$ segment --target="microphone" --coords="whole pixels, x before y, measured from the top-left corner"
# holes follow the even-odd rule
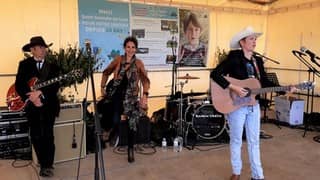
[[[75,130],[75,124],[73,121],[73,131],[72,144],[71,145],[72,149],[78,148],[77,147],[76,137]]]
[[[255,51],[253,51],[253,55],[258,56],[264,56],[259,53]]]
[[[320,57],[316,56],[317,55],[305,47],[303,45],[300,49],[302,52],[308,54],[310,57],[312,62],[315,62],[315,59],[320,59]]]
[[[253,51],[253,55],[256,56],[264,58],[274,63],[279,64],[281,63],[277,61],[268,57],[261,54],[257,52]]]
[[[297,53],[300,57],[305,56],[306,56],[306,54],[300,51],[294,50],[292,50],[292,52],[295,56]]]
[[[89,39],[85,39],[85,42],[86,52],[89,57],[91,56],[91,43]]]

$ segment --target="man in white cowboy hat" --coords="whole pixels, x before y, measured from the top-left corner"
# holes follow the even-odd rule
[[[224,76],[228,76],[239,80],[244,80],[250,78],[255,78],[259,80],[262,87],[274,86],[274,83],[269,81],[266,76],[266,72],[265,72],[262,59],[259,57],[254,56],[254,50],[256,46],[256,39],[263,33],[255,32],[252,27],[247,27],[238,33],[231,39],[230,46],[231,50],[226,59],[219,64],[210,74],[211,79],[224,89],[228,88],[232,92],[241,98],[248,94],[248,90],[244,89],[241,85],[237,85],[227,80]],[[246,138],[248,146],[248,151],[251,169],[251,180],[259,180],[264,179],[264,175],[260,158],[260,143],[259,139],[260,135],[260,107],[259,103],[252,105],[245,105],[225,115],[230,129],[230,147],[232,172],[231,180],[239,180],[241,172],[242,166],[241,154],[242,138],[243,131],[245,126],[246,133]]]
[[[59,70],[58,66],[45,60],[47,52],[47,48],[53,44],[46,44],[44,40],[41,36],[36,36],[31,38],[29,43],[23,46],[22,50],[26,52],[30,52],[33,56],[20,61],[16,77],[15,86],[17,92],[26,105],[24,109],[27,117],[30,130],[31,143],[32,143],[40,165],[40,169],[39,176],[49,177],[53,176],[53,165],[55,149],[53,131],[55,117],[59,114],[60,105],[57,93],[59,89],[59,84],[57,83],[36,90],[32,90],[28,84],[32,78],[36,78],[40,81],[46,81],[54,78],[58,76]]]

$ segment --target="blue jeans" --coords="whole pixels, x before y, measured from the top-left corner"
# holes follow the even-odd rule
[[[243,106],[237,110],[234,111],[226,115],[226,116],[230,130],[230,144],[231,162],[232,166],[233,174],[240,175],[242,167],[241,152],[243,128],[245,125],[247,145],[249,157],[251,168],[251,174],[252,178],[260,179],[264,178],[260,157],[260,105],[258,104],[253,106]]]

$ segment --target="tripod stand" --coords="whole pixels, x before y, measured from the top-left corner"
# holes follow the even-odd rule
[[[95,133],[96,137],[95,139],[96,143],[95,160],[95,176],[94,180],[100,180],[98,179],[105,180],[105,172],[103,158],[101,143],[100,136],[101,138],[101,129],[100,118],[98,114],[97,102],[96,98],[94,82],[93,73],[93,67],[92,63],[90,64],[89,65],[89,75],[90,75],[88,80],[91,79],[92,94],[93,98],[94,110]],[[90,42],[91,41],[85,41],[86,51],[88,58],[95,58],[95,56],[92,57]]]
[[[183,114],[183,89],[184,85],[188,83],[187,79],[186,81],[178,83],[180,84],[180,90],[181,90],[179,102],[178,121],[177,119],[178,124],[177,131],[177,135],[181,137],[184,137],[184,129],[183,124],[185,120],[184,121]]]
[[[320,72],[311,64],[303,57],[305,54],[299,51],[293,50],[292,52],[294,56],[296,56],[299,60],[301,62],[308,68],[308,81],[310,81],[311,77],[311,72],[312,74],[312,80],[314,83],[315,79],[315,75],[317,75],[319,78],[320,76]],[[308,89],[307,94],[307,113],[309,113],[309,101],[311,96],[311,99],[311,107],[309,116],[305,120],[305,124],[304,122],[305,128],[304,132],[303,137],[305,137],[306,133],[307,130],[310,122],[314,117],[315,119],[315,114],[313,111],[313,104],[314,92],[314,88],[312,88],[311,93],[311,95],[310,94],[310,89]]]

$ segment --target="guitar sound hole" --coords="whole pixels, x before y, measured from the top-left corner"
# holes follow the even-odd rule
[[[251,96],[251,90],[248,88],[243,88],[248,91],[248,92],[245,97],[247,97]]]

